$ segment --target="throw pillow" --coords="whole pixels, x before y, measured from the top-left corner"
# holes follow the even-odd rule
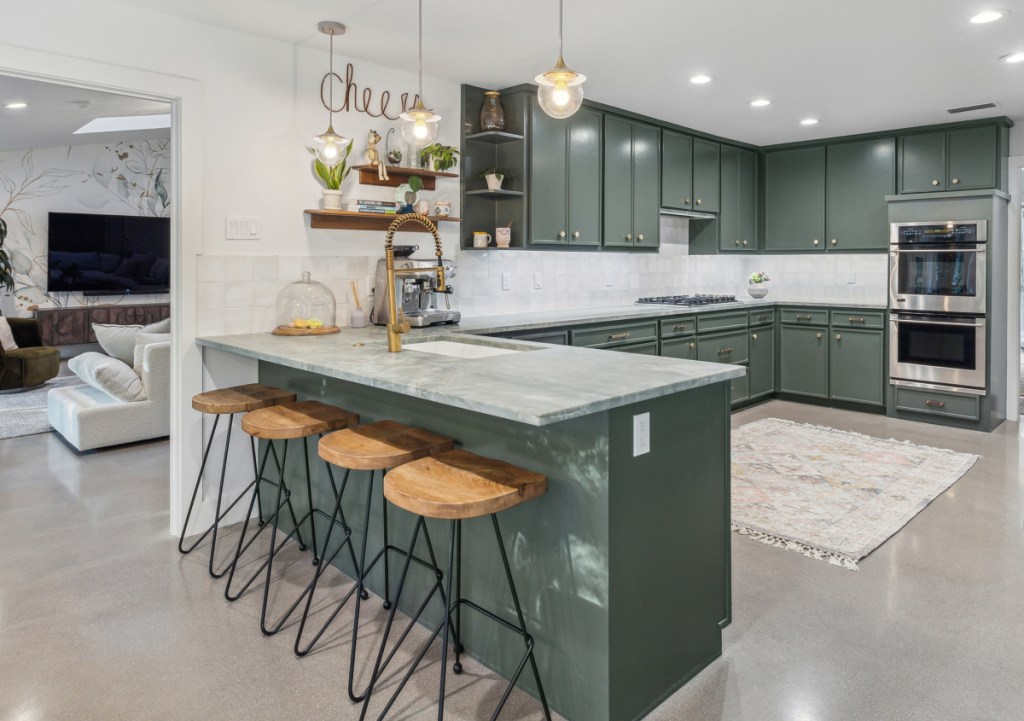
[[[15,341],[7,318],[0,316],[0,346],[5,351],[13,351],[19,349]]]
[[[134,362],[133,367],[136,373],[141,375],[144,356],[144,350],[146,346],[155,343],[170,342],[171,338],[171,333],[149,333],[142,329],[136,336],[136,343],[134,351]]]
[[[131,367],[119,360],[97,352],[88,352],[69,359],[68,366],[82,381],[116,399],[125,402],[136,402],[146,400],[147,394],[141,379]]]
[[[170,317],[143,327],[140,332],[153,333],[171,333],[171,324]]]
[[[135,336],[144,327],[140,325],[118,325],[93,323],[92,327],[98,342],[106,354],[121,361],[126,364],[131,364],[134,359]]]

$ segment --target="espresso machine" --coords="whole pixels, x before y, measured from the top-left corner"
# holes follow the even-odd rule
[[[396,277],[396,304],[411,327],[422,327],[439,324],[457,324],[461,318],[461,312],[452,308],[452,293],[439,293],[435,286],[437,261],[436,257],[431,259],[395,258],[394,263],[396,270],[423,268],[423,273],[410,273]],[[387,325],[389,321],[387,297],[387,274],[386,259],[380,258],[376,265],[373,306],[369,320],[376,325]],[[456,268],[452,260],[442,259],[446,276],[449,280],[456,275]]]

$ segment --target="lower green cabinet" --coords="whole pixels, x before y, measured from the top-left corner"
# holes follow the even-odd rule
[[[692,360],[697,360],[697,350],[698,346],[697,339],[693,337],[687,337],[685,338],[677,338],[662,340],[660,355],[677,359]]]
[[[746,401],[749,397],[749,367],[746,374],[738,378],[735,378],[730,381],[730,400],[733,405]]]
[[[827,336],[829,327],[806,327],[783,325],[780,331],[780,392],[828,399],[829,395],[828,380],[828,364],[829,346]]]
[[[775,328],[771,325],[751,329],[749,341],[748,394],[751,399],[773,393],[775,389]]]
[[[884,405],[884,330],[858,330],[834,327],[831,332],[829,359],[829,396],[832,400],[849,401],[877,405]]]

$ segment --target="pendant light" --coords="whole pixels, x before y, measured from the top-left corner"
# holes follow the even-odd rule
[[[335,80],[340,83],[341,79],[333,70],[333,40],[335,35],[344,35],[347,27],[342,23],[331,21],[322,21],[318,23],[318,31],[330,37],[330,60],[329,71],[321,80],[321,102],[329,112],[329,124],[327,130],[323,133],[314,137],[314,148],[318,159],[330,168],[335,167],[342,159],[342,153],[349,140],[336,132],[333,127],[333,114],[338,111],[333,104],[333,91]],[[328,99],[324,98],[324,83],[328,83]]]
[[[419,74],[418,93],[414,107],[400,114],[402,121],[402,134],[406,141],[416,147],[421,147],[431,144],[436,138],[438,134],[438,121],[442,118],[425,107],[422,98],[422,43],[423,38],[422,23],[423,18],[422,7],[422,0],[419,0]]]
[[[581,106],[583,99],[583,90],[582,86],[586,79],[584,75],[567,68],[562,57],[563,33],[563,0],[559,0],[559,55],[554,68],[537,76],[534,81],[538,83],[538,102],[543,111],[548,115],[555,118],[566,118],[574,114]]]

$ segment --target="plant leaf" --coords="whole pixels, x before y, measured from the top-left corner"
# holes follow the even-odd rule
[[[32,177],[34,166],[32,156],[32,150],[29,150],[23,157],[21,162],[26,178]]]
[[[4,189],[7,193],[13,194],[16,190],[16,186],[12,180],[8,176],[2,172],[0,172],[0,185],[2,185]]]
[[[12,208],[11,210],[17,217],[22,228],[26,234],[34,236],[35,232],[32,222],[31,215],[23,209],[19,208]]]

